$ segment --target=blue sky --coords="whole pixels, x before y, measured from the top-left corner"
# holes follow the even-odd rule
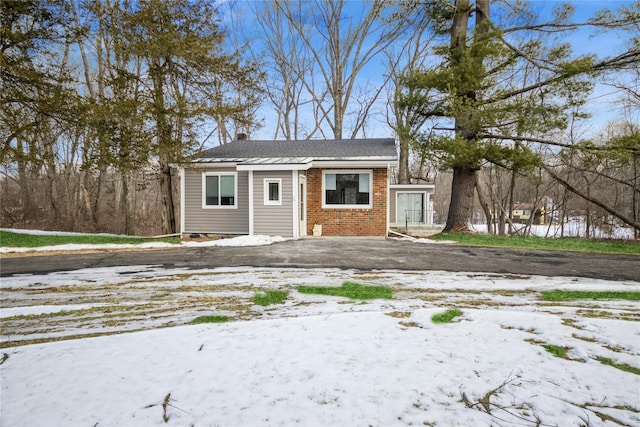
[[[619,31],[601,32],[594,37],[590,37],[591,29],[582,29],[564,37],[571,43],[576,54],[582,54],[591,53],[600,56],[609,56],[626,51],[626,35]],[[620,90],[599,83],[590,97],[590,101],[586,109],[592,116],[588,126],[582,128],[586,135],[595,134],[602,130],[606,123],[620,118],[622,114],[616,101],[620,94]],[[595,11],[605,8],[614,9],[622,5],[630,5],[638,1],[620,0],[575,0],[570,2],[575,6],[576,12],[572,21],[578,22],[582,21],[593,15]],[[378,110],[374,119],[370,121],[367,131],[367,137],[385,137],[392,136],[393,132],[385,122],[384,117],[384,111],[386,107],[386,97],[377,103]],[[374,87],[381,81],[381,76],[385,71],[381,65],[381,61],[373,61],[359,76],[361,85],[370,85]],[[265,117],[263,128],[252,135],[253,139],[273,139],[274,129],[273,120],[269,105],[265,104],[260,111]],[[534,0],[530,3],[540,17],[549,14],[561,2],[552,0]],[[240,2],[239,7],[244,10],[242,19],[245,23],[252,20],[249,2]],[[358,0],[350,0],[349,7],[357,8],[363,3]],[[620,80],[638,84],[628,76]],[[254,39],[254,46],[260,43]],[[249,28],[256,28],[249,25]]]

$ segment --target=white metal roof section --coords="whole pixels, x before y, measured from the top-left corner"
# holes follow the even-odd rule
[[[242,160],[239,164],[246,165],[262,165],[269,164],[273,165],[290,164],[306,164],[310,163],[313,159],[309,157],[270,157],[268,158],[251,158]]]
[[[244,159],[237,164],[238,171],[246,171],[251,170],[255,171],[264,170],[306,170],[311,167],[313,159],[309,157],[270,157],[268,158],[254,158]]]

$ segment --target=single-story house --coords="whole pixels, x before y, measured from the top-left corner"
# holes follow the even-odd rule
[[[200,156],[180,168],[180,230],[182,234],[251,235],[267,235],[297,238],[309,235],[342,236],[387,236],[392,206],[387,202],[393,197],[393,217],[395,222],[403,222],[409,205],[414,211],[418,205],[428,209],[428,196],[415,196],[414,191],[428,191],[420,188],[397,187],[392,196],[389,182],[390,170],[398,165],[398,156],[394,139],[387,139],[269,141],[239,140],[204,151]]]

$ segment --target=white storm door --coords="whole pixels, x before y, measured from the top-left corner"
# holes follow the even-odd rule
[[[306,195],[306,175],[299,175],[298,186],[298,192],[299,190],[298,199],[298,209],[299,231],[299,236],[303,237],[307,235],[307,223],[306,202],[307,204]]]

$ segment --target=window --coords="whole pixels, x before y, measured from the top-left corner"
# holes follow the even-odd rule
[[[371,171],[325,171],[323,174],[323,186],[324,190],[323,205],[325,207],[371,208],[371,187],[372,175]]]
[[[421,192],[397,192],[396,208],[397,206],[396,215],[396,223],[407,224],[425,223],[425,193]]]
[[[281,183],[282,179],[264,179],[264,205],[281,205],[282,203]]]
[[[237,208],[236,199],[237,190],[236,183],[236,173],[212,173],[208,172],[203,174],[203,208]]]

